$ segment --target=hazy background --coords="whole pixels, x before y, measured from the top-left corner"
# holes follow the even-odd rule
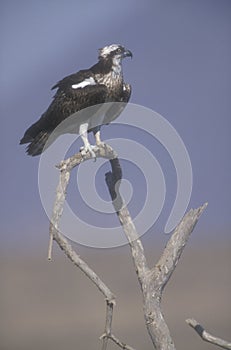
[[[54,263],[47,263],[46,258],[48,235],[48,220],[40,202],[37,177],[39,158],[28,158],[19,142],[26,128],[34,122],[48,106],[53,95],[50,88],[61,78],[80,69],[89,67],[96,62],[98,48],[113,43],[121,43],[133,52],[134,59],[124,61],[124,77],[133,87],[131,102],[151,108],[165,117],[176,129],[181,136],[188,150],[192,162],[194,182],[190,207],[196,207],[208,200],[209,205],[202,217],[166,290],[164,300],[164,312],[178,349],[212,349],[210,345],[204,344],[184,322],[185,318],[193,316],[212,332],[224,338],[230,338],[230,226],[230,107],[231,73],[230,64],[231,4],[229,0],[101,1],[70,1],[58,0],[38,1],[10,0],[0,2],[1,78],[0,106],[1,110],[1,258],[1,311],[0,350],[57,349],[81,349],[100,348],[98,337],[102,334],[104,323],[104,302],[102,297],[80,272],[71,265],[57,248],[54,252]],[[144,326],[141,295],[131,261],[128,247],[105,250],[97,250],[75,245],[78,251],[95,269],[117,296],[117,307],[115,312],[114,329],[117,336],[137,349],[152,349]],[[158,143],[147,139],[145,144],[156,156],[162,167],[167,182],[167,196],[164,210],[156,224],[142,239],[151,265],[156,260],[167,239],[162,232],[175,197],[176,181],[174,168],[167,153]],[[134,188],[143,188],[142,177],[133,177],[133,169],[124,163],[126,178],[132,178]],[[123,130],[108,127],[103,130],[104,139],[111,136],[120,137]],[[135,213],[140,202],[136,198],[131,205],[131,213]],[[129,130],[129,137],[142,141],[142,137]],[[84,215],[86,209],[80,205],[77,210]],[[111,344],[110,349],[117,348]]]

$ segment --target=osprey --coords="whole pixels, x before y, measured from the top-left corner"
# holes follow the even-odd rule
[[[90,152],[93,157],[96,157],[93,149],[88,140],[87,132],[92,131],[95,137],[97,147],[102,143],[100,136],[100,128],[101,124],[107,124],[119,116],[125,105],[129,100],[131,93],[131,86],[123,81],[122,64],[122,59],[126,57],[132,57],[132,52],[119,45],[115,44],[99,49],[98,62],[89,69],[81,70],[76,73],[70,75],[59,81],[52,89],[58,89],[52,102],[46,111],[37,122],[27,129],[19,144],[24,144],[28,143],[27,152],[29,155],[34,156],[41,154],[47,146],[43,148],[52,133],[60,123],[70,116],[88,107],[110,102],[124,102],[121,104],[112,105],[99,119],[100,111],[100,106],[98,112],[91,115],[88,112],[78,119],[78,113],[76,118],[75,133],[80,134],[84,144],[81,151]],[[49,141],[50,143],[55,140]]]

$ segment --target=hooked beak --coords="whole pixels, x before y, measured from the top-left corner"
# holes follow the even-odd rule
[[[132,59],[133,55],[132,52],[129,50],[125,50],[123,54],[124,59],[126,57],[131,57]]]

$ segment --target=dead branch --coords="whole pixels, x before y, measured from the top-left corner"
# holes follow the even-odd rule
[[[192,327],[203,340],[210,343],[218,346],[224,349],[231,349],[231,342],[228,342],[224,340],[214,336],[209,333],[194,319],[188,319],[187,318],[186,323]]]
[[[161,308],[161,303],[162,293],[164,288],[175,268],[178,262],[186,243],[198,220],[201,214],[208,204],[205,204],[199,208],[188,212],[177,227],[168,242],[159,260],[152,269],[149,269],[147,263],[143,247],[129,213],[127,208],[124,203],[120,208],[115,207],[119,219],[129,243],[136,271],[143,295],[144,314],[146,325],[148,331],[154,346],[158,350],[175,350],[175,346],[172,339],[167,325],[164,319]],[[119,185],[122,173],[117,160],[115,165],[115,159],[110,160],[112,171],[106,174],[106,182],[114,204],[116,199],[111,195],[116,193],[117,197],[122,201],[119,191]]]
[[[127,350],[135,350],[135,349],[124,343],[123,343],[111,333],[112,328],[112,324],[113,310],[114,303],[107,301],[106,320],[105,329],[105,333],[99,338],[103,340],[102,349],[102,350],[106,350],[107,348],[108,340],[110,339],[114,342],[121,348]]]
[[[95,151],[97,157],[102,157],[110,160],[112,171],[106,174],[106,181],[112,200],[115,209],[122,227],[128,240],[133,260],[143,296],[143,302],[145,323],[155,349],[160,350],[175,350],[175,346],[171,337],[169,330],[162,313],[161,306],[162,293],[178,262],[189,237],[193,230],[200,216],[208,204],[205,204],[197,209],[192,209],[187,213],[174,231],[157,263],[149,269],[142,244],[129,212],[118,189],[122,178],[122,172],[119,161],[116,154],[110,146],[104,145]],[[123,343],[112,334],[112,325],[113,309],[115,302],[115,296],[92,269],[77,255],[68,241],[59,231],[59,222],[62,214],[71,172],[73,168],[77,166],[85,160],[91,159],[90,153],[83,157],[80,152],[72,157],[62,162],[57,166],[60,170],[60,176],[59,183],[57,187],[56,195],[50,227],[50,239],[48,253],[48,258],[51,259],[52,245],[53,240],[55,240],[71,261],[86,274],[89,279],[94,283],[106,299],[106,312],[105,329],[104,333],[101,337],[102,341],[102,350],[106,350],[109,339],[116,343],[121,349],[134,350],[134,349]]]
[[[106,310],[105,333],[101,336],[102,342],[102,350],[106,350],[109,338],[121,348],[129,350],[135,350],[122,342],[112,334],[112,326],[113,308],[115,304],[115,296],[99,277],[87,264],[83,259],[81,259],[73,249],[71,245],[59,230],[59,224],[62,214],[68,186],[72,169],[84,161],[93,158],[88,154],[82,158],[81,152],[75,155],[60,163],[57,167],[60,171],[60,176],[58,185],[56,191],[56,196],[54,204],[52,216],[49,229],[50,237],[48,251],[48,260],[51,260],[52,248],[53,239],[64,252],[71,262],[81,270],[97,287],[104,296],[106,300]],[[116,159],[117,155],[109,145],[105,145],[98,148],[95,152],[97,157],[100,157],[108,159]],[[113,204],[119,205],[117,201]]]
[[[53,236],[54,231],[58,229],[59,223],[61,217],[63,212],[63,208],[66,196],[67,187],[69,183],[71,170],[83,162],[92,158],[89,152],[83,157],[80,152],[65,160],[61,161],[61,163],[56,166],[60,171],[60,176],[59,183],[56,190],[56,196],[53,208],[50,227],[49,231],[50,233],[50,237],[48,249],[48,260],[51,260],[52,250],[52,245],[54,237]],[[105,147],[98,147],[95,151],[97,157],[109,159],[113,159],[117,157],[117,155],[113,149],[109,145],[105,145]]]

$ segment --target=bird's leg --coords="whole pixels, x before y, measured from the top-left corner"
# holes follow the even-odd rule
[[[101,141],[100,132],[100,126],[98,126],[94,128],[93,131],[94,136],[96,141],[96,144],[98,147],[104,145],[104,142]]]
[[[91,156],[95,159],[96,159],[96,155],[94,151],[93,152],[93,147],[89,142],[87,135],[88,125],[88,123],[83,123],[85,124],[81,124],[79,129],[79,133],[83,141],[84,145],[85,146],[80,148],[80,153],[81,151],[82,156],[85,156],[87,152],[89,152]]]

